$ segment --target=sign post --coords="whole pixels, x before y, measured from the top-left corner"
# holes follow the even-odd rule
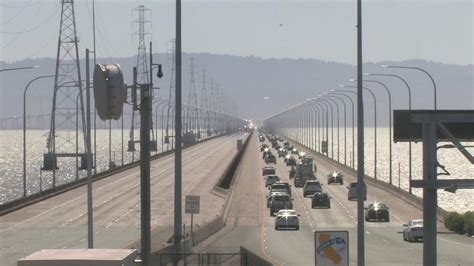
[[[349,238],[348,231],[317,231],[314,233],[315,241],[315,266],[330,266],[334,265],[349,266]]]
[[[199,214],[200,206],[200,196],[191,195],[187,195],[185,198],[185,213],[187,214],[191,214],[191,240],[193,246],[194,244],[193,223],[193,215],[195,214]]]

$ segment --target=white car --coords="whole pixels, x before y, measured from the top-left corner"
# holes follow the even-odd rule
[[[277,215],[275,219],[275,230],[278,230],[284,228],[294,228],[295,230],[299,230],[299,217],[294,210],[290,210],[284,209],[286,210],[280,210]]]
[[[406,224],[402,225],[406,227],[403,231],[403,238],[404,240],[409,242],[422,240],[423,238],[423,220],[421,219],[417,219],[415,220],[411,220]]]

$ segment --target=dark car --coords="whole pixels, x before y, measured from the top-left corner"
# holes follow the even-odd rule
[[[295,158],[291,156],[288,158],[287,157],[286,164],[288,166],[296,166],[297,163]]]
[[[320,183],[319,181],[309,180],[305,182],[303,189],[303,197],[312,196],[316,193],[318,193],[322,192],[322,188]]]
[[[280,157],[284,157],[288,154],[287,153],[286,149],[282,148],[281,147],[278,151],[278,155],[279,159]]]
[[[276,174],[276,170],[274,166],[266,166],[262,168],[262,174],[263,176],[268,175],[274,175]]]
[[[291,197],[291,186],[289,183],[285,182],[276,182],[269,187],[270,193],[275,192],[284,192],[290,195]]]
[[[291,196],[287,194],[277,194],[273,196],[272,197],[270,204],[270,215],[273,216],[280,210],[285,209],[293,209],[292,200]]]
[[[266,180],[265,185],[266,187],[270,186],[279,181],[280,181],[280,177],[276,175],[268,175],[267,177],[266,175]]]
[[[259,140],[260,142],[264,142],[265,141],[265,137],[263,135],[259,135]]]
[[[311,207],[311,208],[315,208],[322,207],[330,208],[330,198],[331,198],[327,193],[323,193],[319,192],[320,193],[315,193],[312,198]]]
[[[343,185],[343,175],[341,173],[337,172],[334,171],[334,172],[327,175],[327,184],[338,183],[342,185]]]
[[[276,157],[272,154],[267,154],[269,155],[265,156],[265,160],[264,158],[266,164],[270,164],[271,163],[276,164]]]
[[[298,150],[295,148],[294,147],[291,151],[292,154],[299,154]]]
[[[365,221],[373,221],[371,220],[389,222],[390,220],[389,213],[389,209],[385,204],[381,203],[374,203],[365,208],[366,209],[365,214]]]
[[[261,152],[265,151],[266,148],[269,148],[267,144],[261,144],[260,146],[260,150]]]

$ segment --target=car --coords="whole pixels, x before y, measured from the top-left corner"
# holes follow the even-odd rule
[[[383,221],[388,222],[390,221],[389,212],[389,208],[383,203],[376,202],[372,204],[367,205],[369,206],[365,208],[365,221],[373,221],[371,220],[378,221]]]
[[[267,157],[266,155],[264,160],[266,164],[270,164],[271,163],[276,164],[276,157],[272,154],[268,154]]]
[[[277,182],[280,181],[280,177],[276,175],[267,175],[266,178],[265,186],[267,186],[267,187],[272,185]]]
[[[279,195],[288,195],[288,193],[280,191],[273,191],[273,192],[271,191],[267,197],[267,208],[270,208],[271,202],[274,196]]]
[[[265,151],[266,148],[269,148],[267,144],[261,144],[260,146],[260,150],[261,152]]]
[[[276,173],[276,168],[274,166],[270,165],[263,167],[262,170],[262,176],[269,175],[275,175]]]
[[[265,148],[265,149],[262,154],[262,159],[264,159],[269,155],[273,155],[271,151],[270,152],[269,148]]]
[[[403,240],[406,241],[410,242],[415,241],[419,241],[423,240],[423,220],[421,219],[416,219],[414,220],[410,220],[407,224],[403,224],[403,226],[407,227],[403,230]]]
[[[304,158],[306,154],[304,151],[300,151],[298,155],[299,155],[298,158],[299,160],[300,158],[300,160]]]
[[[280,148],[278,152],[279,159],[280,157],[284,157],[288,154],[287,153],[286,149],[282,148]]]
[[[285,209],[278,211],[277,216],[286,214],[289,215],[296,215],[300,216],[296,213],[296,211],[292,209]]]
[[[265,141],[265,137],[263,135],[259,135],[259,140],[260,142],[264,142]]]
[[[327,193],[317,192],[312,196],[311,207],[312,208],[323,207],[330,208],[330,198],[331,198]]]
[[[303,188],[303,196],[305,197],[309,196],[312,197],[315,193],[319,193],[322,192],[322,187],[319,181],[311,180],[307,180],[304,185]]]
[[[294,147],[291,151],[292,154],[299,154],[298,150],[295,148]]]
[[[357,200],[357,182],[352,182],[346,187],[348,190],[348,200]],[[368,199],[367,198],[367,190],[365,182],[363,184],[363,190],[364,200]]]
[[[296,167],[294,166],[293,165],[289,171],[289,177],[290,179],[294,177],[296,173]]]
[[[297,163],[295,158],[293,156],[289,156],[286,161],[286,166],[296,166]]]
[[[292,209],[293,207],[292,200],[293,200],[290,195],[285,193],[280,193],[282,194],[276,194],[271,197],[270,206],[270,216],[274,216],[277,212],[283,209]]]
[[[299,216],[296,214],[291,214],[286,212],[281,215],[277,214],[277,215],[275,219],[275,230],[279,230],[283,228],[287,229],[288,228],[294,228],[295,230],[299,230]]]
[[[289,149],[290,147],[290,143],[287,141],[283,143],[283,145],[285,149]]]
[[[270,192],[284,192],[290,195],[291,197],[291,186],[289,183],[285,182],[276,182],[269,187]]]
[[[333,172],[333,173],[328,174],[327,177],[327,184],[338,183],[342,185],[343,185],[343,175],[341,173],[334,171]]]

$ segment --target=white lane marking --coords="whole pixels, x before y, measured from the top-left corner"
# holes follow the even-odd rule
[[[467,244],[465,244],[455,241],[443,238],[438,236],[437,239],[448,242],[454,244],[455,244],[466,247],[472,248],[474,246]]]
[[[365,232],[369,235],[370,235],[370,232],[368,231]]]

